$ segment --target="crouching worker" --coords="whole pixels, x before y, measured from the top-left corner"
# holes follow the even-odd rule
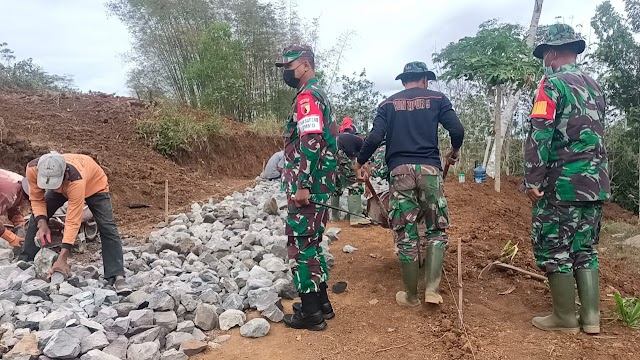
[[[23,190],[22,184],[23,176],[6,170],[0,169],[0,215],[6,215],[14,227],[12,231],[6,228],[2,222],[0,222],[0,237],[8,242],[13,248],[20,248],[24,238],[24,230],[25,222],[21,210],[22,206],[29,201]]]
[[[122,295],[132,291],[124,278],[123,253],[121,240],[114,218],[107,177],[102,168],[89,156],[78,154],[60,154],[54,151],[30,162],[27,166],[26,175],[33,214],[28,226],[23,253],[20,258],[27,261],[32,261],[39,250],[36,241],[41,247],[51,242],[51,235],[47,220],[68,200],[68,206],[61,252],[49,272],[49,277],[56,271],[68,276],[70,270],[68,259],[70,251],[75,242],[81,224],[83,210],[85,202],[93,214],[100,233],[104,271],[104,276],[115,289],[117,293]]]

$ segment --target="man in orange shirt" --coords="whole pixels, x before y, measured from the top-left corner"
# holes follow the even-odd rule
[[[28,201],[26,194],[24,193],[22,185],[23,177],[20,175],[6,170],[0,169],[0,215],[5,214],[14,227],[13,231],[6,228],[2,222],[0,222],[0,238],[6,240],[9,244],[15,248],[20,248],[21,244],[24,240],[24,228],[25,222],[21,210],[22,205]]]
[[[121,240],[114,219],[107,178],[102,168],[89,156],[78,154],[60,154],[54,151],[32,161],[27,165],[26,176],[29,187],[29,196],[33,212],[33,217],[28,226],[24,250],[21,258],[32,261],[38,251],[36,240],[42,245],[52,241],[47,220],[68,200],[68,206],[61,252],[49,273],[49,278],[55,271],[68,275],[70,268],[67,261],[71,249],[74,244],[81,224],[83,208],[85,201],[93,214],[101,236],[102,254],[104,269],[104,277],[109,280],[120,295],[131,291],[124,278],[123,253]]]

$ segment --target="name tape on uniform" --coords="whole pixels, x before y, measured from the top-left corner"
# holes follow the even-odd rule
[[[299,133],[302,135],[313,133],[322,133],[322,124],[320,116],[316,115],[310,115],[300,119],[297,124]]]

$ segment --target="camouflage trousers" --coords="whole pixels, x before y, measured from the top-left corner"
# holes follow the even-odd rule
[[[412,164],[410,165],[400,165],[392,170],[390,176],[390,224],[394,234],[396,251],[401,261],[418,261],[418,245],[419,237],[418,226],[422,221],[426,227],[426,237],[428,245],[433,245],[446,248],[448,241],[445,231],[449,224],[449,212],[446,199],[444,195],[444,185],[440,169],[427,165]]]
[[[356,162],[350,159],[340,150],[338,153],[339,164],[336,176],[335,191],[332,195],[335,196],[341,196],[345,189],[347,189],[350,195],[360,195],[364,194],[364,187],[361,183],[357,181],[354,167]]]
[[[598,258],[597,251],[593,246],[598,243],[602,214],[602,202],[559,202],[546,197],[534,204],[532,212],[532,245],[537,265],[546,273],[564,273],[571,272],[576,269],[598,269]]]
[[[299,208],[291,201],[289,201],[285,232],[288,237],[288,257],[297,291],[303,293],[318,292],[320,284],[327,281],[329,277],[327,264],[320,244],[322,240],[328,218],[328,210],[324,207],[312,204]],[[319,203],[326,204],[329,199],[329,194],[312,194],[310,200]]]

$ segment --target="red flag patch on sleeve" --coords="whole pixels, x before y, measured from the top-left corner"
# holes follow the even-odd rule
[[[303,93],[298,96],[297,103],[297,125],[300,136],[311,134],[323,134],[323,117],[322,112],[317,105],[310,93]]]
[[[545,93],[544,85],[546,78],[545,76],[541,81],[539,86],[531,115],[531,118],[551,120],[555,119],[556,103]]]

